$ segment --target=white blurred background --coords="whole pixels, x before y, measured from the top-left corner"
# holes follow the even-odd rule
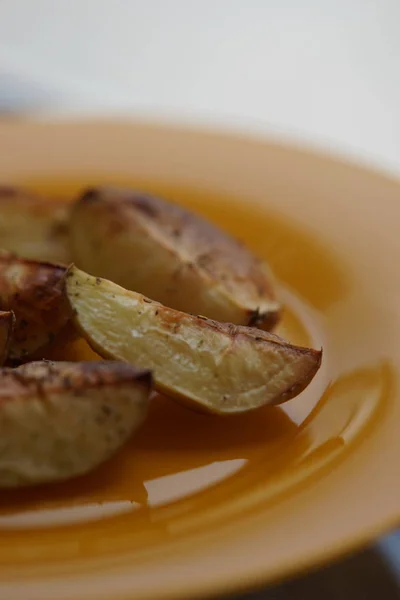
[[[396,173],[400,173],[400,0],[0,0],[0,108],[10,104],[65,113],[124,113],[238,128],[296,140],[346,154]]]

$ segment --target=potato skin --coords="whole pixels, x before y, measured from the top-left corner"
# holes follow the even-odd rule
[[[0,311],[0,365],[4,364],[8,358],[11,344],[12,342],[15,325],[15,314],[11,311]]]
[[[14,369],[2,368],[0,374],[0,487],[9,488],[67,479],[86,473],[110,457],[140,425],[146,416],[151,386],[151,375],[149,371],[137,369],[124,363],[101,361],[82,363],[54,363],[42,361],[27,364]]]
[[[20,258],[8,253],[2,252],[0,256],[0,309],[4,311],[13,311],[16,319],[12,340],[9,351],[9,357],[11,361],[25,360],[51,341],[66,325],[71,317],[71,310],[65,295],[65,287],[66,267],[59,265]]]
[[[22,257],[37,260],[58,262],[67,264],[72,261],[69,246],[69,218],[70,202],[59,199],[47,199],[16,186],[4,186],[0,187],[0,248],[13,252]]]
[[[321,365],[322,351],[292,345],[275,335],[255,328],[215,322],[204,317],[197,317],[168,308],[137,293],[125,290],[112,282],[91,276],[71,266],[67,278],[67,294],[74,312],[73,318],[77,328],[96,352],[105,358],[120,360],[152,369],[154,376],[154,385],[157,390],[197,410],[225,415],[249,411],[265,405],[285,402],[300,393],[311,381]]]
[[[128,289],[139,292],[172,308],[193,314],[200,314],[218,321],[251,326],[262,326],[266,329],[272,328],[279,319],[280,303],[276,300],[274,278],[269,268],[263,261],[256,259],[246,247],[202,218],[178,206],[156,197],[125,189],[104,187],[87,190],[73,207],[71,215],[71,246],[75,262],[81,268],[92,274],[109,279]]]

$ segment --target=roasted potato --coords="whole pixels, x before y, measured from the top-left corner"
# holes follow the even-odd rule
[[[13,335],[15,324],[15,314],[11,311],[0,311],[0,365],[3,365],[8,358]]]
[[[26,258],[65,263],[71,262],[70,257],[68,230],[69,210],[69,203],[62,200],[48,200],[17,187],[5,186],[0,186],[0,247]]]
[[[219,323],[202,317],[196,317],[168,308],[137,293],[128,291],[109,281],[88,275],[73,266],[68,272],[66,290],[74,315],[75,324],[94,350],[103,357],[126,361],[154,371],[154,385],[157,390],[175,398],[199,410],[223,414],[244,412],[263,405],[281,403],[299,394],[308,384],[319,369],[322,351],[294,346],[274,335],[254,328]]]
[[[261,326],[265,329],[271,328],[278,320],[280,305],[276,297],[272,273],[265,263],[257,259],[241,244],[202,218],[159,198],[128,190],[113,188],[94,188],[86,191],[72,209],[70,228],[73,259],[78,266],[91,274],[109,279],[128,289],[139,292],[172,308],[196,315],[202,315],[219,321],[252,326]]]
[[[103,361],[76,363],[54,363],[43,361],[30,363],[14,369],[4,368],[0,370],[0,488],[10,488],[67,479],[87,472],[109,458],[140,425],[146,416],[151,386],[151,375],[149,371],[137,369],[124,363]]]
[[[65,295],[65,287],[66,267],[49,263],[35,261],[21,258],[2,252],[0,256],[0,310],[14,312],[16,319],[15,326],[9,350],[9,358],[13,361],[25,360],[36,353],[64,329],[71,317],[71,310]]]

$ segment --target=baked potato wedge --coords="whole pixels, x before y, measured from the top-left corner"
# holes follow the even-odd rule
[[[274,335],[255,328],[220,323],[201,317],[197,317],[168,308],[137,293],[126,290],[112,282],[91,276],[72,266],[67,275],[66,291],[74,314],[74,323],[95,351],[103,357],[126,361],[153,370],[155,389],[177,399],[198,410],[223,414],[244,412],[268,404],[277,404],[293,398],[305,388],[319,369],[322,351],[294,346]]]
[[[87,190],[74,206],[71,213],[70,234],[73,259],[77,266],[94,275],[107,278],[128,289],[139,292],[169,307],[192,314],[201,315],[223,322],[253,326],[261,326],[265,329],[272,328],[278,320],[280,305],[276,297],[272,273],[267,265],[253,256],[248,249],[204,219],[178,206],[156,197],[124,189],[100,187]]]
[[[70,203],[63,200],[48,200],[17,187],[7,186],[0,186],[0,247],[26,258],[65,263],[71,262],[70,257],[68,227]]]
[[[0,488],[10,488],[62,480],[84,474],[109,458],[130,436],[141,424],[146,416],[151,386],[151,375],[149,371],[137,369],[129,364],[107,361],[73,363],[40,361],[27,364],[14,369],[4,368],[0,370]]]
[[[0,256],[0,311],[14,311],[16,322],[9,350],[9,358],[13,361],[25,360],[49,343],[67,324],[71,317],[71,310],[65,292],[66,267],[59,265],[20,258],[8,253],[2,252]]]
[[[0,311],[0,365],[3,365],[6,361],[8,357],[12,340],[15,324],[15,314],[11,311]]]

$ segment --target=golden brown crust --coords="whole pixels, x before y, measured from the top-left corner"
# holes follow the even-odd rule
[[[280,403],[294,397],[304,389],[317,373],[321,363],[322,351],[292,345],[276,335],[257,329],[218,322],[202,317],[186,314],[164,306],[137,293],[123,289],[112,282],[90,276],[75,267],[71,267],[67,276],[67,294],[74,312],[73,318],[77,327],[94,350],[103,357],[126,361],[153,370],[156,389],[198,410],[223,414],[243,412],[268,404]]]
[[[152,382],[151,370],[141,369],[125,363],[114,361],[64,362],[42,361],[36,361],[21,365],[16,368],[3,368],[0,372],[1,385],[0,390],[0,403],[14,400],[18,397],[28,400],[36,394],[62,393],[66,392],[76,394],[108,386],[120,386],[130,382],[142,383],[146,389],[150,389]]]
[[[267,297],[273,299],[275,295],[270,280],[266,278],[262,266],[262,261],[256,258],[242,243],[227,235],[206,220],[176,205],[168,203],[161,199],[150,195],[133,194],[125,200],[127,206],[132,206],[150,216],[155,223],[170,237],[179,238],[184,249],[193,248],[193,263],[197,269],[202,270],[214,279],[224,281],[227,289],[236,292],[237,285],[245,284],[247,286],[249,282],[254,286],[259,296],[260,302]]]
[[[15,314],[11,311],[0,311],[0,365],[4,364],[8,358],[10,347],[12,342],[15,325]]]
[[[13,310],[16,320],[9,356],[11,360],[16,360],[29,357],[40,348],[48,344],[63,328],[71,318],[71,311],[65,295],[65,284],[66,268],[55,264],[19,258],[11,254],[2,253],[0,257],[0,309],[6,311]]]
[[[308,368],[301,373],[296,381],[291,383],[278,394],[272,403],[275,404],[281,404],[300,394],[308,385],[321,366],[323,351],[307,347],[295,346],[277,335],[273,333],[250,327],[217,322],[202,316],[190,316],[189,318],[195,326],[199,328],[200,337],[202,327],[206,333],[213,329],[216,333],[229,337],[231,346],[234,347],[238,338],[254,344],[259,345],[261,352],[265,344],[280,346],[283,351],[287,351],[292,357],[295,355],[309,359],[309,363]],[[169,330],[172,335],[177,333],[180,329],[182,322],[179,318],[179,313],[164,306],[158,303],[153,303],[158,306],[157,315],[165,327],[165,330]],[[168,396],[168,389],[160,385],[160,390]],[[97,346],[96,350],[101,354],[101,348]]]
[[[300,354],[306,354],[313,355],[320,358],[321,351],[306,347],[294,346],[289,342],[274,333],[252,327],[219,322],[201,315],[187,315],[163,305],[146,297],[142,296],[141,301],[148,305],[153,305],[157,314],[158,319],[162,322],[165,329],[176,333],[180,326],[183,319],[190,319],[199,329],[203,328],[208,331],[211,329],[218,333],[229,336],[233,342],[238,337],[242,337],[249,341],[257,343],[270,343],[285,347]],[[73,266],[68,269],[67,278],[73,277],[75,267]],[[97,278],[97,285],[101,285],[103,279]]]
[[[122,240],[126,249],[131,235],[131,251],[132,271],[125,268],[123,273],[116,264],[112,273],[112,267],[102,265],[97,258],[98,272],[94,273],[108,278],[123,286],[145,294],[173,308],[196,314],[204,314],[218,320],[253,326],[273,326],[279,318],[279,305],[275,293],[273,276],[265,263],[255,257],[243,244],[221,231],[203,218],[160,198],[129,190],[103,187],[89,189],[81,197],[72,212],[72,233],[79,219],[89,217],[99,223],[104,220],[102,236],[106,235],[112,246]],[[153,244],[152,272],[141,275],[141,264],[135,264],[135,256],[139,257],[142,249],[146,245],[149,254]],[[75,242],[75,256],[77,264],[93,272],[90,264],[85,264],[86,255],[99,249],[89,248],[89,242],[86,238],[80,243],[88,248],[82,253],[79,242]],[[172,268],[167,280],[161,284],[160,272],[168,270],[168,263]],[[96,244],[94,233],[90,231],[89,235]]]
[[[0,488],[9,488],[67,479],[87,472],[106,460],[119,448],[142,423],[147,413],[151,383],[151,375],[149,371],[137,369],[124,363],[99,361],[89,363],[41,362],[28,363],[15,369],[0,369]]]

